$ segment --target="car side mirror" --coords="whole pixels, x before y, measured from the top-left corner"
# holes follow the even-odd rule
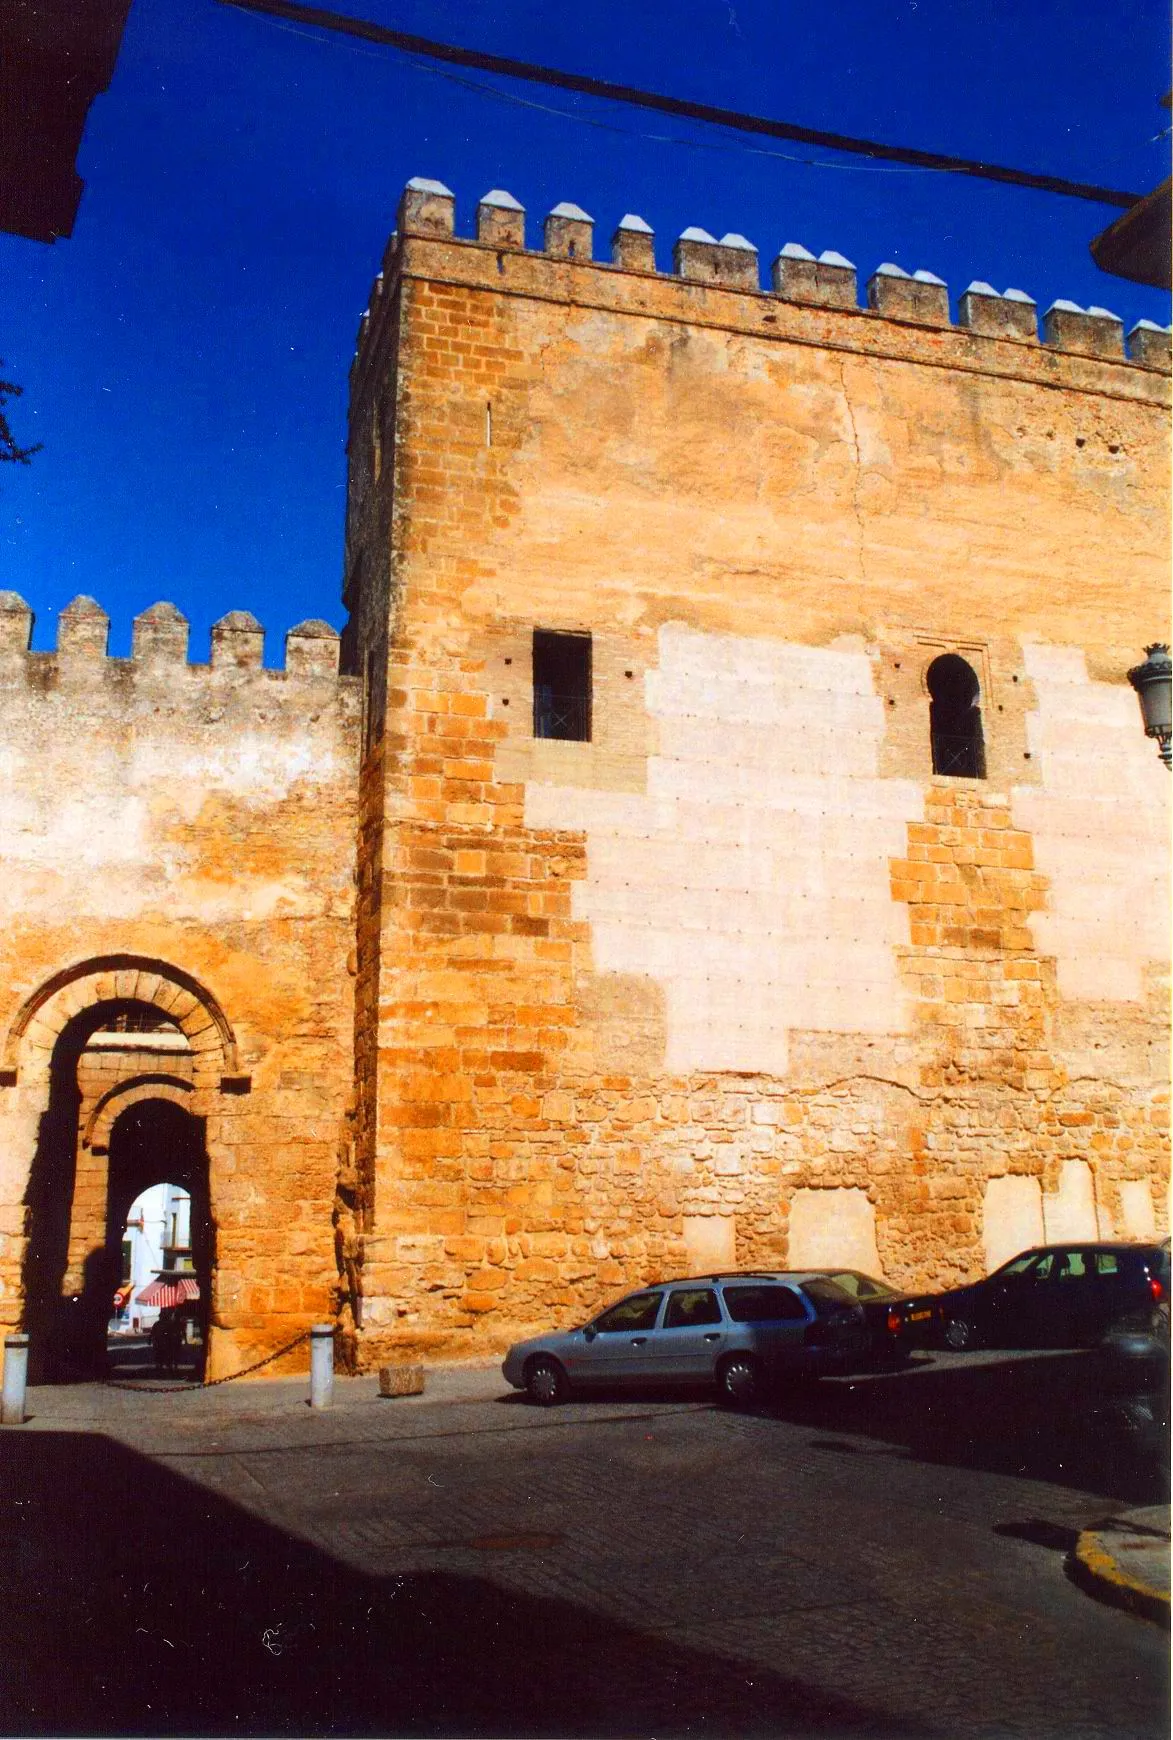
[[[582,1333],[588,1342],[593,1341],[598,1332],[593,1324],[588,1324],[584,1326]]]

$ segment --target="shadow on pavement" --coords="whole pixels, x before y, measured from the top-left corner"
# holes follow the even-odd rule
[[[2,1730],[7,1733],[525,1735],[692,1734],[894,1736],[915,1740],[917,1726],[784,1676],[654,1638],[569,1603],[514,1593],[484,1578],[440,1571],[381,1578],[360,1574],[167,1469],[97,1434],[0,1436],[0,1505],[6,1534],[0,1579],[5,1608]]]
[[[1045,1354],[1015,1353],[991,1362],[927,1362],[903,1371],[789,1387],[760,1412],[825,1431],[875,1438],[901,1447],[918,1459],[1045,1481],[1094,1492],[1116,1501],[1147,1505],[1167,1501],[1168,1469],[1159,1458],[1135,1453],[1135,1446],[1104,1422],[1104,1372],[1094,1351]],[[823,1447],[853,1451],[856,1445],[824,1443]]]

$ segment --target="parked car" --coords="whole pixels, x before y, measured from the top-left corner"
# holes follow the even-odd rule
[[[933,1299],[895,1289],[883,1281],[859,1271],[847,1269],[827,1269],[822,1273],[859,1303],[863,1310],[869,1338],[870,1363],[882,1366],[896,1366],[906,1362],[914,1348],[931,1345],[938,1328],[939,1308]]]
[[[1148,1309],[1169,1299],[1170,1245],[1166,1243],[1084,1242],[1037,1247],[1017,1255],[985,1279],[937,1296],[944,1345],[961,1352],[979,1346],[1078,1346],[1094,1344],[1111,1324],[1132,1312]]]
[[[1168,1468],[1170,1419],[1170,1305],[1166,1301],[1116,1320],[1098,1341],[1096,1351],[1097,1407],[1093,1417],[1094,1428],[1120,1449]]]
[[[715,1383],[721,1398],[734,1405],[748,1405],[779,1375],[818,1376],[858,1361],[866,1351],[867,1333],[862,1306],[822,1275],[757,1272],[685,1278],[659,1283],[627,1296],[578,1329],[535,1337],[511,1347],[502,1365],[505,1379],[537,1405],[552,1405],[579,1389]]]

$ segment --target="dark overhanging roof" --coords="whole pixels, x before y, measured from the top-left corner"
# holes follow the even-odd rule
[[[1090,243],[1090,250],[1094,261],[1103,271],[1137,282],[1168,290],[1173,288],[1173,202],[1170,179],[1166,179],[1159,187],[1132,206]]]
[[[84,184],[74,165],[91,102],[110,84],[131,0],[4,0],[0,15],[0,230],[47,243],[71,233]]]

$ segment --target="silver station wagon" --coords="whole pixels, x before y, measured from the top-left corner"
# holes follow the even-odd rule
[[[769,1384],[788,1375],[812,1377],[846,1369],[866,1356],[868,1335],[862,1308],[846,1291],[820,1274],[757,1272],[694,1277],[660,1283],[629,1295],[580,1328],[536,1337],[512,1346],[503,1363],[504,1378],[537,1405],[552,1406],[578,1390],[715,1384],[722,1399],[733,1405],[751,1405]]]

